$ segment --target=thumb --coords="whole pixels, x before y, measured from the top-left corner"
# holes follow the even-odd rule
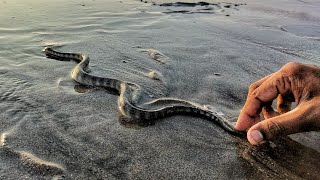
[[[258,123],[253,126],[248,130],[247,135],[248,140],[251,144],[256,145],[262,143],[266,140],[277,138],[277,137],[291,134],[303,131],[302,127],[306,127],[306,122],[303,117],[303,113],[297,108],[293,110],[283,114],[265,120]]]

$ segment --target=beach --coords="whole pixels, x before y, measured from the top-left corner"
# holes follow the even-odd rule
[[[270,179],[316,179],[320,177],[320,132],[312,132],[290,135],[260,146],[251,146],[246,139],[231,135],[217,125],[202,118],[180,115],[160,119],[150,126],[125,126],[119,122],[117,106],[118,94],[107,89],[82,85],[74,81],[70,75],[77,63],[70,61],[59,61],[46,58],[42,51],[45,47],[49,46],[63,52],[80,52],[88,54],[90,58],[90,74],[137,83],[143,88],[145,101],[164,97],[171,97],[213,106],[224,114],[234,124],[246,99],[249,85],[267,75],[279,70],[282,66],[291,61],[320,65],[320,3],[315,0],[283,1],[254,1],[250,0],[230,1],[187,1],[183,3],[175,1],[95,0],[69,1],[25,0],[0,1],[0,179]]]

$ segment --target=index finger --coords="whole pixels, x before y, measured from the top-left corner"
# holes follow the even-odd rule
[[[249,89],[247,97],[249,97],[254,90],[256,89],[263,83],[268,79],[276,73],[273,73],[269,75],[264,77],[251,85]]]
[[[260,121],[260,114],[262,107],[263,103],[269,102],[273,100],[277,97],[279,92],[278,91],[276,86],[277,78],[277,74],[272,74],[270,75],[265,77],[253,84],[250,88],[246,102],[238,118],[235,129],[236,128],[238,130],[243,131],[249,128],[255,124]],[[255,89],[253,88],[256,87]]]

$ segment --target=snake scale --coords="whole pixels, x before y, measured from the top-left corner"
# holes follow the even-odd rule
[[[46,47],[43,51],[48,58],[62,60],[72,60],[78,63],[71,72],[71,78],[81,84],[91,86],[99,86],[113,89],[117,91],[119,95],[118,102],[118,111],[120,120],[125,123],[136,124],[147,124],[158,119],[180,114],[185,114],[193,116],[199,116],[207,119],[217,124],[232,135],[243,136],[243,133],[236,130],[232,124],[220,113],[212,107],[208,105],[202,105],[188,101],[172,98],[161,98],[139,105],[139,101],[141,94],[141,87],[137,84],[116,79],[95,76],[88,73],[88,68],[90,59],[87,55],[80,53],[65,53],[56,51],[49,47]],[[162,105],[161,107],[154,109],[151,105],[158,105]]]

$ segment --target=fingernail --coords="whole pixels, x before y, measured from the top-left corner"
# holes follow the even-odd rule
[[[262,141],[263,140],[263,136],[261,132],[257,130],[253,130],[251,133],[251,137],[258,143]]]

